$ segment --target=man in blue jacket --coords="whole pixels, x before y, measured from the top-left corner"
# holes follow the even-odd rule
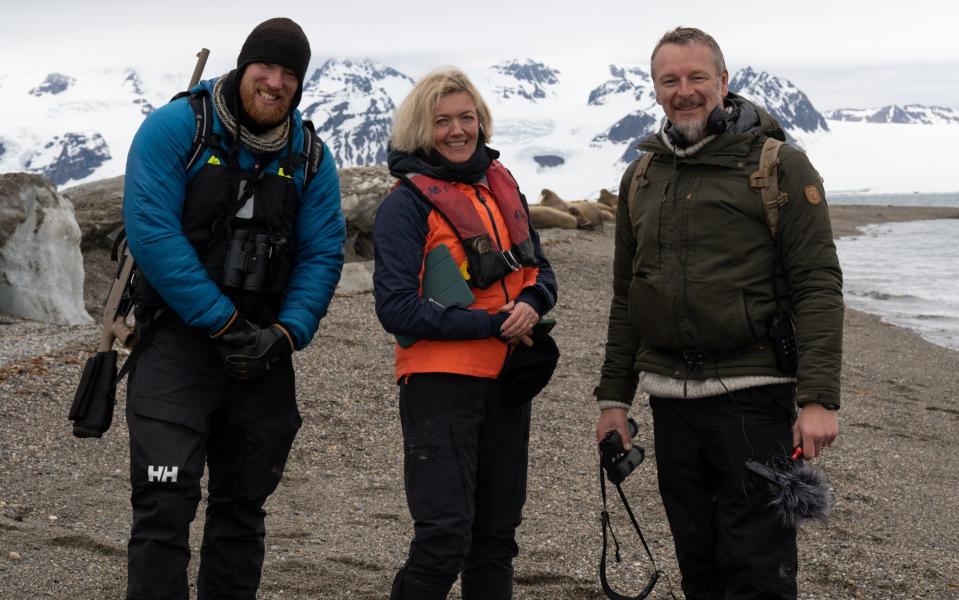
[[[259,24],[244,42],[234,71],[194,87],[189,97],[178,99],[149,115],[136,134],[128,158],[124,195],[124,220],[130,248],[138,266],[135,313],[144,346],[129,376],[127,415],[130,434],[133,522],[128,549],[128,599],[188,599],[189,528],[199,504],[204,463],[209,466],[208,499],[197,586],[199,598],[255,598],[264,555],[264,503],[278,484],[301,419],[296,406],[292,353],[310,342],[328,306],[340,276],[345,226],[341,212],[338,179],[333,158],[296,111],[310,58],[310,45],[300,26],[288,19],[278,17]]]

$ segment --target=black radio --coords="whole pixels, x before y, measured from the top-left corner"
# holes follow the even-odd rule
[[[795,328],[791,315],[782,310],[778,310],[769,321],[769,335],[772,341],[774,351],[778,369],[783,372],[793,374],[798,370],[798,355],[796,343]]]

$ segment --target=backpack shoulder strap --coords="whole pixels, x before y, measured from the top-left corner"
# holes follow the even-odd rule
[[[324,158],[324,145],[321,138],[316,133],[312,121],[308,120],[303,120],[304,146],[304,154],[306,158],[303,189],[307,187],[317,173],[320,165]]]
[[[173,98],[176,99],[187,95],[194,114],[194,132],[190,150],[187,155],[186,170],[189,172],[201,155],[206,146],[211,142],[213,123],[212,113],[213,108],[210,96],[204,89],[195,93],[182,92]]]
[[[780,192],[778,180],[778,168],[780,164],[779,153],[785,142],[771,138],[766,138],[761,152],[758,170],[751,174],[749,180],[751,188],[760,192],[764,210],[766,222],[773,240],[777,239],[779,226],[779,208],[788,201],[788,194]]]
[[[627,202],[632,201],[639,187],[643,185],[647,182],[645,175],[654,156],[653,152],[645,152],[637,161],[637,165],[630,183],[627,198]]]

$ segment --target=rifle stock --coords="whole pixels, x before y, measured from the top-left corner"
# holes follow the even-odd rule
[[[126,317],[129,311],[129,306],[123,306],[125,301],[129,301],[129,286],[135,266],[133,258],[127,245],[123,243],[124,249],[105,305],[101,333],[97,350],[101,352],[111,350],[115,340],[119,340],[122,345],[128,348],[132,347],[136,340],[135,334],[126,324]]]

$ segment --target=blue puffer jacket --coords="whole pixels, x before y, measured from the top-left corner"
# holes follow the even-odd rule
[[[182,320],[189,325],[213,333],[223,327],[234,312],[234,305],[210,278],[183,232],[181,220],[188,183],[211,155],[207,149],[189,173],[185,169],[194,134],[194,113],[187,98],[181,98],[162,107],[147,117],[135,136],[127,159],[123,208],[124,223],[131,253],[149,282]],[[305,347],[315,334],[321,318],[325,315],[341,273],[345,230],[337,172],[330,150],[324,147],[324,159],[307,189],[303,189],[303,169],[298,169],[293,178],[300,198],[295,224],[297,244],[295,265],[278,317],[291,333],[298,349]],[[294,152],[303,148],[302,120],[299,111],[294,111]],[[238,158],[241,168],[252,170],[255,156],[243,147]],[[214,111],[213,132],[225,139],[231,139]],[[280,164],[275,160],[261,170],[266,173],[276,173]],[[205,88],[211,95],[214,80],[206,80],[193,89]]]

